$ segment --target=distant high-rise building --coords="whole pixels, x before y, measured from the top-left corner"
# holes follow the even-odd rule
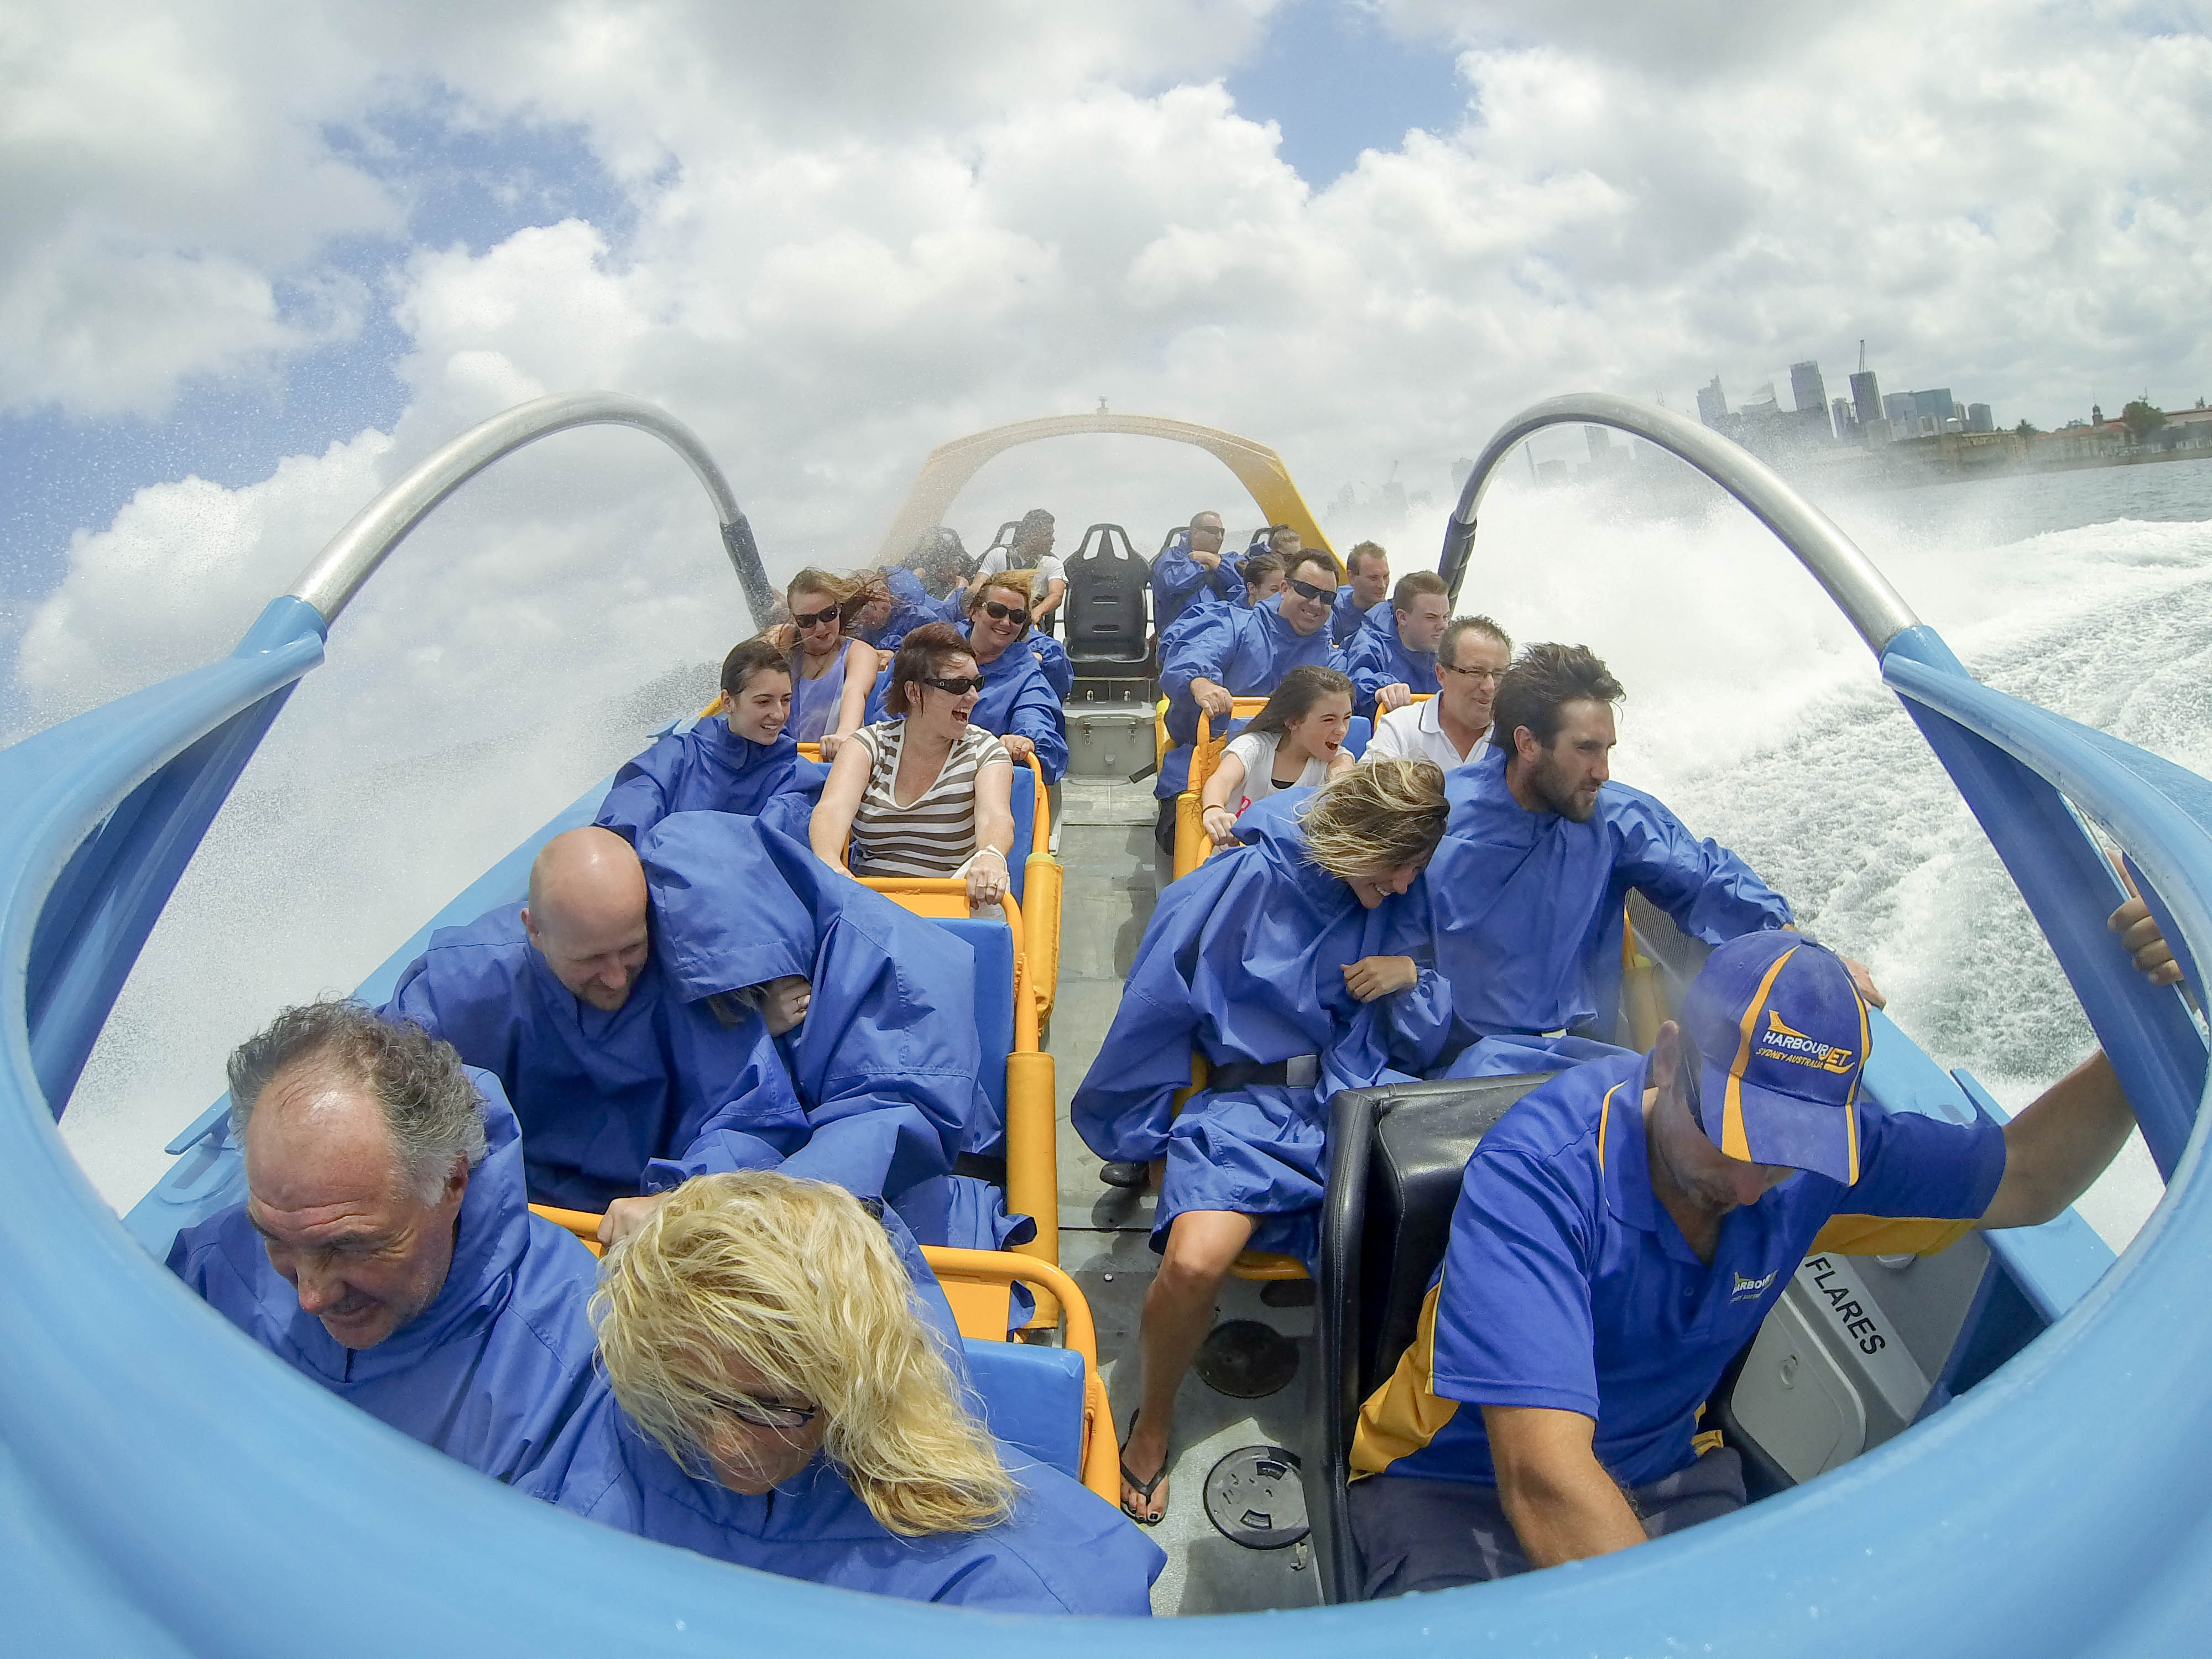
[[[1717,428],[1723,425],[1729,411],[1720,378],[1717,374],[1710,385],[1698,390],[1696,397],[1700,422],[1710,427]]]
[[[1890,393],[1882,398],[1882,413],[1898,437],[1915,435],[1912,427],[1913,402],[1911,393]]]
[[[1948,388],[1914,391],[1908,394],[1911,401],[1911,436],[1928,435],[1943,431],[1947,422],[1956,417],[1960,414]]]
[[[1989,404],[1975,403],[1967,405],[1965,429],[1969,432],[1987,434],[1994,431],[1993,412]]]
[[[1808,360],[1791,365],[1790,371],[1793,400],[1796,410],[1802,413],[1818,411],[1822,420],[1827,419],[1828,404],[1823,379],[1816,361]]]
[[[1857,435],[1856,420],[1850,402],[1844,398],[1838,397],[1832,400],[1831,410],[1833,434],[1838,442],[1852,442]]]
[[[1863,370],[1851,375],[1849,381],[1857,422],[1863,427],[1885,417],[1875,373]]]
[[[1583,428],[1589,459],[1594,463],[1604,465],[1609,458],[1612,447],[1608,432],[1604,427],[1595,425],[1587,425]]]

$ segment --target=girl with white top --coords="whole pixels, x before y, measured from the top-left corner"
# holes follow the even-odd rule
[[[1203,826],[1218,847],[1236,842],[1235,823],[1248,806],[1280,790],[1295,787],[1317,787],[1355,763],[1343,746],[1352,715],[1353,683],[1342,672],[1324,666],[1303,665],[1289,670],[1247,729],[1231,739],[1202,791]]]
[[[1010,805],[1011,758],[999,738],[969,720],[985,680],[966,640],[948,623],[928,623],[907,635],[895,656],[886,696],[891,718],[859,728],[838,753],[810,823],[810,841],[818,857],[844,873],[870,876],[964,877],[972,908],[998,906],[1008,890],[1008,854],[1015,832]]]

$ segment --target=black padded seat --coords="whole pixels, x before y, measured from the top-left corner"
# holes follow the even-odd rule
[[[1125,676],[1147,672],[1151,658],[1147,605],[1151,572],[1149,562],[1135,550],[1124,527],[1112,523],[1089,526],[1075,553],[1065,561],[1068,588],[1063,611],[1066,620],[1066,650],[1077,671],[1103,669]]]
[[[1413,1083],[1339,1093],[1333,1100],[1328,1173],[1322,1213],[1317,1335],[1324,1418],[1321,1502],[1309,1492],[1310,1513],[1326,1516],[1327,1540],[1320,1553],[1324,1595],[1331,1604],[1358,1600],[1364,1577],[1350,1529],[1346,1497],[1350,1451],[1359,1406],[1391,1373],[1413,1340],[1428,1282],[1443,1254],[1466,1163],[1482,1138],[1512,1104],[1556,1072],[1478,1079]]]

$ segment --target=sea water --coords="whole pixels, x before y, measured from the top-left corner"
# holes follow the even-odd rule
[[[1600,483],[1539,488],[1509,464],[1487,498],[1460,608],[1492,614],[1522,642],[1555,638],[1591,645],[1626,686],[1614,775],[1659,794],[1697,831],[1736,849],[1791,900],[1806,930],[1869,964],[1899,1024],[1942,1065],[1970,1066],[2008,1104],[2022,1104],[2092,1046],[2079,1006],[1995,856],[1848,624],[1772,537],[1710,484],[1669,461]],[[64,1133],[104,1197],[126,1207],[167,1167],[161,1144],[221,1091],[223,1053],[283,1004],[351,988],[491,861],[639,746],[647,730],[712,691],[711,670],[676,663],[641,665],[639,688],[556,708],[533,727],[349,768],[316,749],[304,694],[217,823],[134,973],[64,1121]],[[2184,462],[1856,495],[1810,492],[1982,679],[2210,775],[2212,763],[2212,462]],[[2116,1248],[2133,1234],[2160,1190],[2138,1142],[2082,1206]],[[1400,571],[1433,564],[1441,525],[1431,514],[1418,523],[1328,526],[1339,545],[1377,533]]]

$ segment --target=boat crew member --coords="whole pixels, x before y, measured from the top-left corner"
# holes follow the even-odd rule
[[[1054,518],[1048,511],[1037,507],[1024,514],[1010,546],[987,551],[969,586],[971,593],[988,578],[1016,571],[1035,571],[1038,580],[1036,600],[1031,608],[1040,633],[1049,632],[1067,586],[1064,562],[1054,555]]]
[[[1165,719],[1170,747],[1159,771],[1154,791],[1161,804],[1155,839],[1164,852],[1172,852],[1176,799],[1186,787],[1199,711],[1207,711],[1212,737],[1224,735],[1233,711],[1233,697],[1268,695],[1291,667],[1309,664],[1342,669],[1341,659],[1329,641],[1328,624],[1337,587],[1334,562],[1327,553],[1301,552],[1287,568],[1285,586],[1278,595],[1251,610],[1208,609],[1176,629],[1172,641],[1164,641],[1159,684],[1170,705]]]
[[[1245,590],[1235,567],[1222,555],[1225,530],[1220,514],[1209,510],[1196,513],[1185,528],[1176,532],[1153,561],[1150,576],[1155,632],[1163,635],[1189,607],[1237,604]]]
[[[1608,779],[1620,685],[1587,647],[1547,643],[1527,647],[1498,684],[1490,750],[1447,777],[1452,818],[1425,887],[1434,910],[1437,967],[1450,983],[1456,1012],[1490,1039],[1464,1057],[1458,1075],[1543,1069],[1548,1055],[1587,1059],[1610,1044],[1615,1028],[1625,899],[1639,890],[1688,935],[1711,944],[1793,924],[1790,907],[1737,855],[1710,840],[1699,841],[1656,799]],[[1884,1002],[1863,967],[1850,964],[1869,1002]]]
[[[1495,690],[1510,661],[1511,641],[1501,626],[1486,616],[1455,618],[1445,628],[1436,657],[1440,690],[1431,700],[1397,709],[1381,717],[1361,758],[1402,757],[1431,759],[1447,772],[1478,757],[1491,736]]]
[[[1732,1510],[1746,1501],[1739,1453],[1726,1446],[1699,1452],[1697,1413],[1809,1254],[1934,1254],[1973,1229],[2036,1225],[2061,1214],[2107,1165],[2135,1125],[2110,1064],[2096,1054],[2002,1128],[1987,1120],[1964,1125],[1869,1103],[1858,1087],[1871,1036],[1866,1006],[1844,961],[1808,939],[1768,931],[1717,948],[1652,1049],[1573,1067],[1518,1101],[1480,1141],[1468,1165],[1439,1274],[1396,1372],[1362,1407],[1352,1455],[1351,1512],[1373,1596],[1445,1588],[1618,1550]]]
[[[1238,1255],[1249,1248],[1314,1259],[1327,1152],[1328,1103],[1338,1090],[1425,1075],[1471,1035],[1455,1021],[1437,975],[1408,953],[1426,939],[1425,913],[1403,901],[1442,834],[1446,811],[1441,774],[1425,762],[1395,761],[1352,768],[1316,792],[1288,791],[1255,805],[1237,827],[1243,847],[1218,855],[1164,890],[1140,943],[1112,1024],[1071,1106],[1072,1123],[1120,1185],[1142,1180],[1145,1163],[1165,1158],[1151,1244],[1163,1257],[1147,1294],[1140,1328],[1142,1402],[1123,1451],[1124,1509],[1147,1525],[1161,1518],[1176,1389],[1213,1320],[1217,1290]],[[1191,1083],[1193,1054],[1204,1055],[1210,1076],[1177,1115],[1174,1097]]]
[[[1357,688],[1355,713],[1371,720],[1409,704],[1415,694],[1435,694],[1439,688],[1435,654],[1449,617],[1449,600],[1443,581],[1432,572],[1413,572],[1400,580],[1389,606],[1376,606],[1346,648],[1346,669]]]
[[[702,1177],[677,1190],[636,1235],[611,1254],[593,1309],[604,1375],[587,1408],[525,1490],[610,1527],[760,1571],[872,1594],[1007,1612],[1144,1617],[1164,1556],[1122,1518],[1067,1477],[1002,1446],[967,1413],[955,1375],[917,1316],[911,1285],[879,1225],[847,1194],[821,1183],[755,1172]]]
[[[736,1090],[691,1133],[684,1150],[655,1161],[641,1191],[660,1193],[690,1175],[777,1165],[892,1204],[921,1243],[989,1249],[1034,1236],[1034,1222],[1004,1212],[1004,1121],[978,1079],[985,1062],[975,1022],[974,953],[959,937],[836,872],[801,843],[757,820],[711,812],[665,817],[639,849],[652,896],[656,963],[675,999],[743,1018],[745,988],[802,976],[811,988],[805,1018],[776,1044],[805,1117],[798,1139],[759,1110],[768,1096]]]
[[[793,686],[787,654],[763,638],[739,643],[725,657],[720,677],[720,711],[701,717],[688,732],[668,733],[619,770],[594,822],[635,844],[640,835],[670,811],[703,810],[757,814],[773,797],[789,790],[816,799],[830,773],[827,766],[800,757],[787,728]]]
[[[289,1009],[228,1058],[232,1134],[243,1152],[246,1199],[178,1235],[167,1257],[169,1269],[243,1332],[308,1378],[393,1428],[503,1482],[532,1469],[587,1394],[592,1343],[585,1313],[596,1266],[580,1242],[528,1211],[517,1125],[494,1077],[465,1070],[453,1048],[410,1024],[388,1024],[360,1003],[332,1000]]]
[[[863,721],[867,695],[879,664],[874,647],[847,631],[847,623],[867,604],[864,584],[811,567],[799,571],[788,586],[786,596],[798,645],[788,658],[793,683],[793,700],[788,728],[795,742],[819,744],[823,760],[832,761],[839,746]]]
[[[679,1155],[710,1115],[738,1103],[756,1118],[785,1123],[803,1140],[805,1117],[773,1038],[805,1018],[811,993],[799,969],[765,988],[749,1018],[729,1023],[676,995],[651,954],[646,877],[635,849],[614,832],[592,826],[553,837],[533,860],[526,902],[499,908],[465,927],[438,929],[423,954],[404,971],[385,1016],[413,1022],[455,1047],[464,1061],[497,1075],[520,1124],[530,1198],[564,1208],[610,1214],[608,1237],[618,1233],[653,1159]]]
[[[1332,639],[1340,647],[1348,646],[1391,593],[1390,574],[1386,551],[1377,544],[1367,541],[1358,544],[1346,557],[1346,567],[1348,580],[1334,599],[1331,623]]]

